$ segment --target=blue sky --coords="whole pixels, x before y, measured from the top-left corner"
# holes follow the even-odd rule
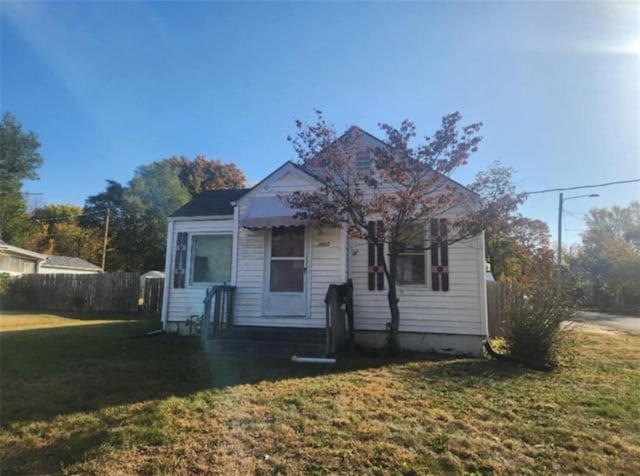
[[[84,203],[85,198],[104,190],[106,178],[127,183],[137,166],[174,155],[203,155],[239,165],[252,183],[262,178],[282,163],[295,157],[286,137],[294,131],[293,119],[313,120],[312,108],[320,108],[340,132],[354,123],[380,137],[378,122],[398,125],[405,117],[415,122],[421,135],[431,134],[444,114],[459,110],[467,122],[482,121],[484,141],[468,166],[453,177],[463,183],[470,183],[476,173],[498,159],[516,170],[515,180],[521,192],[640,178],[640,4],[633,2],[433,2],[267,3],[171,2],[0,2],[0,106],[40,136],[44,161],[39,181],[26,183],[25,191],[39,193],[37,203]],[[566,197],[595,192],[602,196],[566,202],[565,241],[578,241],[582,215],[592,206],[624,205],[640,197],[640,183],[565,193]],[[546,221],[556,237],[558,193],[531,196],[522,209],[523,214]]]

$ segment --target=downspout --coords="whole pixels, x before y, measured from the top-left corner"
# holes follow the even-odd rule
[[[352,258],[351,241],[349,237],[347,229],[347,225],[343,224],[341,228],[342,240],[344,242],[344,246],[346,254],[346,258],[344,261],[345,266],[343,270],[343,274],[344,282],[352,278]]]
[[[481,331],[485,337],[489,335],[488,324],[487,294],[486,272],[485,265],[485,236],[484,231],[478,236],[479,245],[479,262],[481,279],[479,280],[480,284],[480,300],[481,322]]]
[[[301,363],[316,363],[333,364],[337,363],[335,358],[330,358],[308,357],[302,357],[294,355],[290,358],[292,362]]]
[[[169,304],[170,301],[169,296],[171,287],[172,269],[171,265],[174,246],[174,235],[175,221],[170,219],[168,223],[167,248],[165,255],[165,266],[164,270],[165,276],[164,283],[161,322],[162,321],[162,328],[166,331],[166,327],[168,322]]]
[[[233,207],[233,213],[234,227],[232,237],[232,267],[231,280],[230,284],[233,286],[237,286],[238,260],[239,224],[239,210],[237,204],[238,203],[234,201],[230,203]]]

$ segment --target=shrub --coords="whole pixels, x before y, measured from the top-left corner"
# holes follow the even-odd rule
[[[5,294],[9,289],[11,285],[11,276],[7,273],[0,273],[0,295]]]
[[[502,321],[506,322],[505,335],[506,348],[509,354],[522,359],[554,365],[557,363],[558,353],[565,345],[569,345],[566,333],[562,333],[561,326],[562,322],[571,318],[574,308],[572,301],[565,295],[560,292],[553,281],[547,280],[528,283],[518,288],[518,292],[514,291],[508,295],[503,311]]]
[[[0,277],[0,297],[2,309],[7,310],[23,309],[28,308],[31,296],[33,292],[32,286],[22,277],[12,277],[6,274],[2,274]]]

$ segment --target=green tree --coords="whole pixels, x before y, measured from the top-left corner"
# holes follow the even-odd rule
[[[129,238],[129,244],[133,244],[135,249],[139,250],[136,257],[130,256],[137,261],[136,267],[140,270],[163,269],[166,246],[167,217],[178,208],[190,200],[191,196],[186,188],[180,181],[174,165],[167,161],[161,161],[139,167],[136,171],[134,177],[130,182],[127,197],[127,207],[131,218],[137,229],[137,233]]]
[[[23,131],[22,126],[11,113],[6,112],[0,124],[0,239],[13,243],[20,244],[29,231],[29,219],[26,210],[26,204],[21,192],[23,182],[27,179],[36,180],[38,176],[36,171],[41,165],[43,160],[39,152],[40,144],[36,133]]]
[[[594,296],[597,305],[617,307],[635,303],[640,307],[640,202],[634,200],[626,207],[615,206],[608,208],[592,208],[585,219],[587,228],[582,237],[582,245],[577,255],[578,266],[594,290]]]
[[[171,213],[188,201],[195,194],[205,190],[242,187],[244,183],[244,174],[233,164],[226,164],[199,156],[193,162],[183,157],[174,157],[138,167],[127,186],[111,180],[107,181],[107,187],[102,193],[86,198],[84,212],[87,216],[82,219],[82,224],[98,229],[103,229],[106,210],[110,210],[110,222],[106,268],[112,270],[146,271],[150,269],[163,269],[166,244],[166,220]]]
[[[128,200],[129,194],[129,189],[116,181],[107,180],[107,185],[104,191],[89,197],[85,200],[85,204],[80,222],[82,226],[103,232],[106,225],[107,214],[109,214],[109,229],[107,245],[106,268],[109,271],[125,270],[123,271],[138,270],[138,264],[137,250],[136,246],[130,246],[130,239],[139,231],[133,209]]]

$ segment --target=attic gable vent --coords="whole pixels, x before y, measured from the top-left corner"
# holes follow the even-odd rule
[[[370,154],[366,153],[359,153],[356,157],[356,170],[360,172],[368,172],[371,167],[371,159]]]

